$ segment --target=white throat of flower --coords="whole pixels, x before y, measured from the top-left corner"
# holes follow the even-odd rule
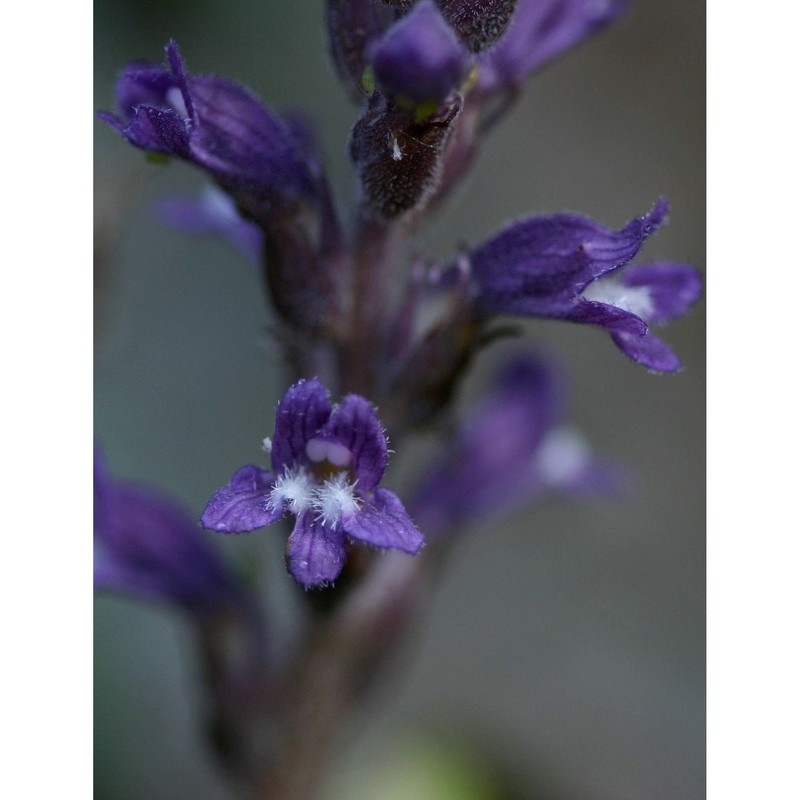
[[[585,438],[573,426],[561,426],[548,433],[543,440],[536,455],[536,466],[543,481],[547,484],[555,487],[564,486],[577,479],[591,462],[591,450]]]
[[[165,98],[167,102],[177,113],[185,119],[189,119],[189,114],[181,89],[177,85],[167,90]]]
[[[612,278],[605,278],[590,283],[584,290],[582,295],[586,300],[608,304],[636,315],[646,322],[654,310],[650,288],[646,286],[627,286]]]

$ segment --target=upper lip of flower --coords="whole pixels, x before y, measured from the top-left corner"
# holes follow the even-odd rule
[[[662,322],[685,313],[700,295],[701,283],[697,271],[687,265],[665,262],[628,267],[618,274],[637,254],[647,239],[664,222],[668,209],[667,201],[661,198],[648,213],[633,219],[618,231],[611,230],[587,218],[570,214],[528,218],[506,225],[467,254],[474,312],[479,317],[503,314],[552,318],[598,326],[609,332],[615,344],[629,357],[654,371],[671,372],[680,368],[680,361],[668,346],[650,332],[648,324]],[[452,266],[442,274],[441,283],[454,284],[460,268]]]

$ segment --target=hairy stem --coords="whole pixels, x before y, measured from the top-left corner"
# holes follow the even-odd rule
[[[251,800],[314,800],[327,773],[326,768],[348,725],[349,716],[364,698],[389,658],[405,640],[414,620],[421,590],[426,584],[428,560],[392,553],[379,558],[362,583],[331,616],[320,620],[309,630],[306,642],[279,692],[278,707],[271,710],[281,725],[281,742],[278,750],[253,785]]]

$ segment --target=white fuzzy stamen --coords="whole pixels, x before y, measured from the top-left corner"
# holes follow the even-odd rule
[[[350,484],[345,473],[340,473],[327,480],[314,491],[313,506],[317,513],[317,518],[324,525],[336,526],[340,523],[343,517],[351,515],[358,511],[361,500],[355,494],[356,483]]]
[[[294,469],[287,468],[282,476],[278,477],[269,495],[268,504],[272,509],[285,508],[295,514],[299,514],[312,506],[315,488],[312,479],[302,467]]]
[[[603,303],[614,306],[634,314],[647,321],[654,309],[650,289],[646,286],[627,286],[618,281],[611,279],[601,279],[589,284],[581,295],[587,300]]]

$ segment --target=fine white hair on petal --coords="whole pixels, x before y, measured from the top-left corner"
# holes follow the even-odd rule
[[[392,156],[393,160],[398,161],[402,160],[403,154],[396,137],[392,137]]]
[[[346,473],[340,473],[326,481],[314,490],[313,506],[317,513],[317,518],[322,524],[335,526],[339,524],[343,517],[355,513],[360,507],[361,499],[355,495],[356,483],[349,483]]]
[[[268,505],[274,509],[287,507],[293,514],[298,514],[310,507],[313,503],[314,485],[311,478],[302,466],[295,469],[287,468],[282,475],[277,478],[269,496]]]
[[[587,300],[608,304],[634,314],[647,321],[654,309],[650,289],[646,286],[627,286],[616,280],[607,278],[594,281],[588,285],[581,295]]]

